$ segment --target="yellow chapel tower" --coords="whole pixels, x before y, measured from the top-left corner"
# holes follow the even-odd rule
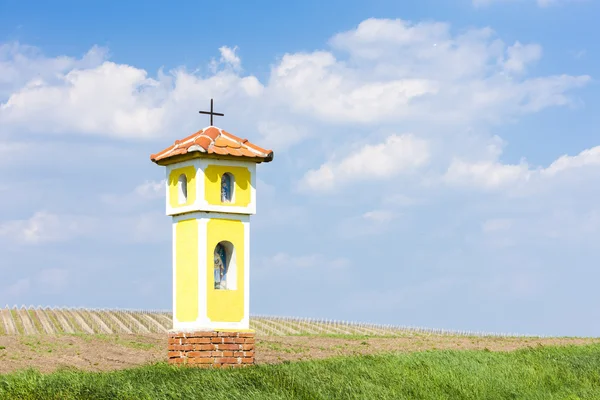
[[[273,160],[273,152],[262,148],[212,125],[212,116],[221,114],[213,113],[211,99],[211,112],[202,112],[211,115],[211,125],[181,140],[176,140],[173,145],[151,156],[151,161],[166,168],[166,214],[172,217],[173,285],[173,329],[169,333],[169,362],[174,363],[197,364],[215,366],[254,364],[254,333],[249,328],[249,304],[250,216],[256,212],[256,164]]]

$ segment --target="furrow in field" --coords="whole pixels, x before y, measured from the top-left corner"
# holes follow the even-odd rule
[[[359,325],[356,326],[352,328],[355,332],[355,334],[360,334],[376,336],[382,335],[382,331],[379,329],[375,328],[371,326]]]
[[[299,328],[290,322],[292,321],[285,319],[272,319],[271,322],[272,322],[278,326],[282,330],[286,332],[286,334],[291,334],[293,335],[298,334],[301,332],[297,329]]]
[[[317,334],[326,334],[330,332],[326,331],[324,325],[320,324],[315,321],[309,321],[311,320],[307,321],[294,321],[299,327],[302,333]]]
[[[319,333],[317,331],[310,323],[298,320],[292,322],[295,325],[297,330],[302,334],[307,334],[305,333],[311,334],[315,334]]]
[[[68,317],[63,314],[63,310],[57,309],[51,309],[53,310],[48,310],[48,311],[53,313],[56,318],[61,325],[63,332],[71,334],[75,333],[75,330],[71,323],[70,323],[67,318]]]
[[[6,330],[7,334],[18,334],[17,330],[16,325],[13,320],[10,311],[10,309],[6,308],[1,310],[3,322]]]
[[[159,313],[155,315],[159,321],[165,328],[167,330],[171,329],[173,320],[172,319],[172,315],[163,313]]]
[[[281,330],[278,326],[265,319],[259,319],[261,320],[254,319],[254,323],[258,325],[258,327],[257,331],[259,330],[263,332],[265,332],[261,334],[268,335],[285,336],[286,334],[285,332]]]
[[[56,332],[52,324],[42,309],[36,308],[33,310],[43,329],[47,334],[55,334]]]
[[[105,315],[115,324],[119,327],[120,333],[132,334],[133,333],[131,329],[127,326],[118,318],[113,314],[113,311],[105,311],[104,314]]]
[[[99,333],[103,333],[110,334],[114,333],[113,331],[94,311],[89,311],[88,314],[94,321],[98,326],[101,332]]]
[[[165,327],[161,324],[150,314],[142,314],[143,318],[145,318],[150,324],[150,325],[154,327],[155,331],[155,332],[159,333],[166,332],[166,331]]]
[[[64,310],[65,315],[69,315],[74,319],[78,326],[78,327],[82,329],[85,333],[92,334],[94,333],[94,331],[86,322],[83,318],[76,310],[71,309],[68,309]]]
[[[259,320],[254,319],[250,321],[250,328],[254,330],[256,335],[264,336],[268,336],[271,335],[271,328],[266,326]]]
[[[315,322],[309,321],[296,320],[292,321],[300,328],[301,333],[318,334],[323,332],[315,326]]]
[[[343,335],[350,334],[350,333],[343,325],[337,324],[332,321],[331,323],[325,322],[320,323],[325,327],[325,329],[328,334],[339,334]]]
[[[149,331],[147,327],[134,317],[128,312],[122,312],[124,313],[120,314],[126,321],[131,322],[134,327],[136,328],[132,329],[137,333],[149,333]]]
[[[22,323],[25,335],[33,335],[37,333],[37,330],[33,324],[26,309],[24,308],[20,308],[22,309],[17,309],[16,312]]]
[[[280,321],[272,319],[263,319],[262,322],[274,328],[280,332],[284,336],[297,333],[297,331],[281,323]]]

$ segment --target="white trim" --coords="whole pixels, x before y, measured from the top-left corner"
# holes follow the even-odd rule
[[[187,150],[188,153],[196,151],[203,153],[206,153],[206,150],[202,147],[198,145],[191,145]]]
[[[173,220],[172,227],[172,264],[173,262],[172,269],[172,303],[173,311],[172,309],[173,323],[173,327],[177,326],[178,322],[176,316],[176,264],[176,242],[177,238],[176,231],[177,222]]]
[[[216,331],[224,329],[230,329],[249,330],[248,325],[243,323],[243,319],[241,322],[220,322],[214,323],[210,321],[202,322],[192,322],[180,323],[168,332],[183,332],[206,331]]]
[[[220,213],[201,211],[197,211],[195,212],[191,212],[186,214],[176,215],[172,217],[173,221],[179,222],[180,221],[190,219],[206,220],[213,219],[226,219],[235,220],[243,222],[250,222],[250,215],[240,214]],[[206,232],[204,232],[204,238],[206,238]],[[200,233],[199,236],[203,236]]]
[[[244,290],[244,311],[243,318],[241,322],[245,329],[249,329],[250,290],[250,222],[248,217],[248,221],[243,222],[244,228]]]

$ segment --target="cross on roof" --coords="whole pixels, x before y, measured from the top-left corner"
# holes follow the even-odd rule
[[[220,116],[224,116],[224,114],[222,113],[217,113],[213,112],[213,100],[211,97],[211,101],[210,112],[206,111],[200,111],[198,112],[202,114],[206,114],[210,115],[210,125],[213,126],[213,115]]]

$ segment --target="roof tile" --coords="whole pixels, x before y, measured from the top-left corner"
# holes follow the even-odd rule
[[[222,137],[218,137],[215,141],[213,146],[227,148],[231,142],[232,141],[227,140]]]

